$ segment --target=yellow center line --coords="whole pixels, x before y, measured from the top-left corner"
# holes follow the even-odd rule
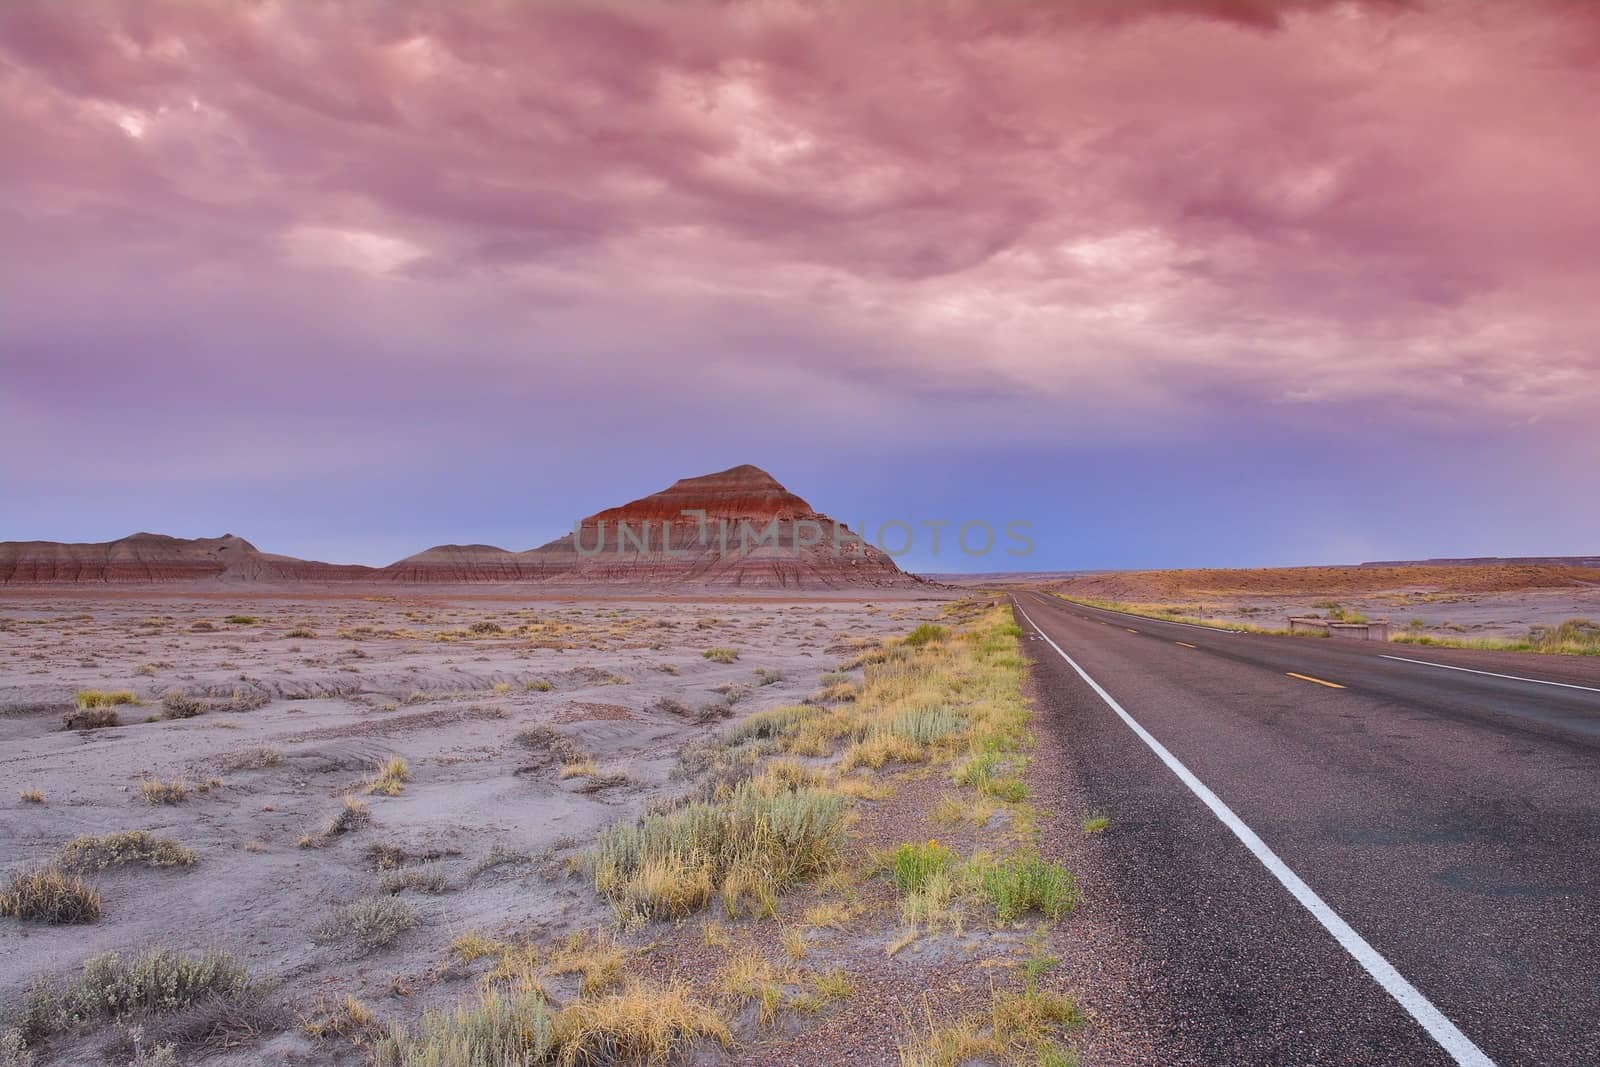
[[[1129,628],[1125,628],[1127,632],[1134,634],[1140,633],[1135,629]]]
[[[1346,687],[1339,684],[1298,673],[1292,672],[1286,672],[1287,676],[1299,679],[1330,688],[1341,689]]]
[[[1176,641],[1175,643],[1183,647],[1193,649],[1197,649],[1197,646],[1195,645],[1180,641]]]

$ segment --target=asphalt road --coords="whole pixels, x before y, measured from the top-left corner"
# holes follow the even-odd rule
[[[1073,605],[1025,591],[1015,597],[1044,727],[1061,735],[1072,788],[1112,818],[1096,898],[1136,939],[1141,957],[1124,1007],[1158,1035],[1162,1064],[1483,1064],[1600,1065],[1600,662],[1559,657],[1461,652],[1352,641],[1226,633]],[[1169,753],[1165,760],[1135,726]]]

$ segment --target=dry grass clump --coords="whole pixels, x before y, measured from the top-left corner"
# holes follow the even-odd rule
[[[40,805],[45,804],[45,795],[41,790],[35,787],[26,787],[19,789],[19,800],[24,803]]]
[[[286,632],[285,637],[292,639],[316,639],[318,636],[317,632],[309,626],[299,625],[292,628]]]
[[[57,861],[63,870],[71,872],[91,872],[128,864],[139,864],[153,868],[188,867],[197,863],[198,857],[194,851],[173,840],[157,836],[146,831],[137,830],[99,836],[79,835],[63,846]]]
[[[842,844],[846,801],[841,794],[815,789],[769,792],[747,783],[739,784],[722,801],[690,803],[669,812],[649,815],[637,823],[614,825],[603,831],[591,856],[596,891],[630,913],[658,918],[681,917],[706,905],[714,887],[731,913],[751,899],[768,905],[779,890],[826,871]]]
[[[67,730],[85,731],[118,726],[120,722],[118,714],[114,708],[97,707],[93,708],[74,710],[63,715],[63,728]]]
[[[764,1026],[773,1023],[785,1000],[785,989],[788,979],[777,970],[763,953],[753,947],[731,954],[714,984],[717,994],[736,1010],[753,1003],[758,1005],[758,1024]]]
[[[380,878],[379,885],[380,892],[391,895],[410,890],[439,895],[449,889],[448,879],[443,869],[436,864],[430,864],[385,872]]]
[[[570,936],[552,953],[548,970],[552,975],[575,974],[580,975],[580,995],[589,996],[609,991],[621,985],[628,959],[626,951],[617,941],[603,934],[580,931]]]
[[[105,708],[126,705],[138,706],[142,703],[132,691],[104,691],[90,689],[78,691],[75,696],[76,708],[83,709]]]
[[[724,743],[734,745],[753,740],[771,740],[780,738],[794,731],[807,721],[823,715],[823,710],[814,706],[798,705],[759,711],[748,716],[729,729],[723,736]]]
[[[410,769],[405,759],[399,756],[395,756],[380,764],[374,777],[366,784],[366,793],[375,795],[396,796],[403,792],[404,785],[410,778]]]
[[[479,959],[501,955],[507,948],[505,944],[478,931],[468,931],[454,938],[449,947],[450,954],[463,964],[469,964]]]
[[[712,662],[722,664],[731,664],[739,658],[739,654],[737,650],[725,647],[715,647],[702,651],[702,657]]]
[[[369,897],[336,907],[312,925],[310,936],[314,943],[353,942],[367,952],[388,946],[403,933],[417,924],[415,909],[394,897]]]
[[[98,891],[78,877],[67,873],[55,866],[44,866],[14,874],[4,892],[0,892],[0,915],[58,925],[89,923],[99,918],[103,904]]]
[[[367,827],[372,823],[371,813],[365,803],[353,796],[348,795],[342,798],[342,806],[320,835],[313,836],[309,835],[303,836],[297,842],[300,848],[321,848],[340,836]]]
[[[329,1006],[324,999],[319,999],[316,1014],[301,1021],[302,1030],[314,1040],[345,1039],[358,1046],[368,1044],[383,1031],[376,1014],[355,996],[347,995],[343,1000]]]
[[[195,717],[205,712],[207,707],[205,701],[182,692],[174,690],[167,693],[162,697],[162,710],[161,717],[168,720]]]
[[[374,1067],[534,1067],[549,1063],[552,1051],[552,1027],[548,1007],[542,993],[532,983],[519,983],[504,991],[490,986],[452,1010],[426,1012],[414,1027],[396,1026],[373,1047]]]
[[[182,778],[165,781],[158,778],[152,778],[141,783],[140,790],[146,803],[152,805],[174,805],[188,800],[190,789]]]
[[[732,1035],[722,1017],[695,998],[685,985],[653,986],[634,980],[617,993],[593,1000],[581,1000],[563,1009],[555,1019],[553,1039],[556,1067],[583,1067],[602,1064],[665,1064],[709,1041],[731,1048]]]
[[[1031,983],[1024,992],[994,991],[988,1013],[963,1018],[951,1024],[939,1025],[925,1001],[924,1012],[926,1022],[922,1034],[899,1048],[900,1067],[958,1067],[973,1062],[1035,1065],[1039,1067],[1071,1067],[1078,1062],[1076,1055],[1061,1045],[1061,1039],[1084,1020],[1070,997],[1041,990]]]
[[[521,729],[514,737],[514,741],[538,754],[545,763],[571,764],[580,763],[589,758],[585,752],[565,734],[551,726],[540,724]]]
[[[279,766],[283,758],[281,751],[268,747],[255,747],[229,753],[219,758],[218,765],[223,771],[234,772],[264,769]]]

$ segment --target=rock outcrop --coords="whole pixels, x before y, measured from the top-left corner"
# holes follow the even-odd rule
[[[358,582],[455,585],[550,583],[565,585],[690,586],[793,589],[915,586],[920,580],[900,570],[890,557],[793,494],[762,469],[746,465],[713,474],[680,480],[661,492],[583,518],[575,531],[535,549],[515,552],[488,545],[440,545],[381,568],[324,563],[265,553],[238,536],[189,539],[142,533],[107,543],[0,542],[0,584],[126,584],[206,581],[228,583]]]
[[[575,532],[522,555],[525,560],[536,561],[549,580],[577,584],[629,582],[764,588],[827,588],[916,585],[920,580],[901,571],[889,556],[807,503],[758,467],[743,465],[718,473],[680,480],[661,492],[586,517]]]
[[[225,582],[292,581],[347,581],[371,577],[373,568],[329,564],[263,553],[246,540],[229,534],[213,538],[186,539],[151,533],[140,533],[105,543],[0,542],[0,584],[130,584],[214,580]]]

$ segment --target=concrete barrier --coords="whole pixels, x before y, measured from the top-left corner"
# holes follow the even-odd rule
[[[1361,640],[1387,641],[1389,636],[1389,622],[1387,618],[1359,623],[1313,617],[1290,617],[1288,621],[1291,633],[1317,633],[1325,636]]]

